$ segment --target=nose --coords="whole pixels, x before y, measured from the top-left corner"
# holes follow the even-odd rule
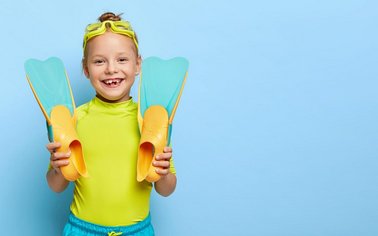
[[[105,73],[109,74],[113,74],[118,72],[118,68],[116,62],[109,62],[107,65]]]

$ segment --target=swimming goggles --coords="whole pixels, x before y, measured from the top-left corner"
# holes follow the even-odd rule
[[[87,26],[85,31],[83,43],[83,49],[85,50],[88,40],[89,40],[94,37],[102,34],[106,32],[106,30],[110,28],[113,33],[121,34],[133,39],[135,45],[138,51],[138,43],[135,34],[129,22],[125,21],[116,21],[106,20],[108,21],[94,23]]]

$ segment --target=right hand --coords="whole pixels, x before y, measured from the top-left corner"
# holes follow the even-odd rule
[[[56,152],[57,149],[61,147],[61,144],[57,142],[53,142],[46,145],[47,150],[49,151],[51,155],[50,158],[50,163],[52,167],[57,173],[61,173],[60,168],[60,167],[65,166],[67,166],[69,163],[69,158],[71,154],[71,152],[64,153],[60,152]]]

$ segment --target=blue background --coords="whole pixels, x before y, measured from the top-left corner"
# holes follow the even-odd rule
[[[49,155],[45,148],[47,141],[44,119],[26,81],[22,63],[30,57],[44,59],[50,56],[58,56],[63,60],[70,77],[77,105],[89,100],[95,94],[80,69],[83,28],[105,11],[124,12],[123,18],[130,20],[139,36],[141,52],[144,57],[156,55],[165,58],[184,56],[190,60],[189,77],[174,122],[173,143],[178,182],[177,190],[170,198],[163,198],[154,193],[151,200],[153,221],[157,235],[228,235],[291,236],[378,235],[378,124],[378,66],[378,2],[371,0],[327,0],[207,1],[200,0],[186,1],[161,0],[137,1],[80,1],[6,0],[0,2],[1,30],[0,56],[2,91],[0,122],[1,163],[0,168],[0,223],[2,232],[26,232],[30,235],[59,235],[66,220],[71,199],[72,186],[62,194],[52,193],[46,184],[45,176]],[[136,85],[132,93],[136,97]]]

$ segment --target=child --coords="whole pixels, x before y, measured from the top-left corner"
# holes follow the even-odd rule
[[[96,92],[95,99],[77,108],[77,132],[82,144],[86,164],[89,174],[89,178],[80,178],[75,181],[74,196],[70,209],[71,213],[62,235],[122,235],[154,235],[149,214],[149,203],[152,184],[145,181],[139,183],[136,179],[136,167],[140,135],[137,120],[137,105],[130,96],[130,89],[141,69],[141,57],[138,51],[138,39],[127,21],[122,21],[120,16],[112,13],[104,13],[99,18],[99,22],[89,25],[86,30],[83,46],[84,54],[82,62],[84,74],[90,81]],[[154,185],[155,190],[162,196],[168,196],[175,190],[176,182],[175,172],[172,160],[172,151],[171,147],[165,147],[164,152],[157,156],[153,166],[157,167],[156,172],[162,177]],[[68,165],[70,153],[54,152],[61,145],[56,142],[47,144],[47,148],[51,154],[50,161],[51,167],[47,174],[47,181],[51,189],[56,192],[64,191],[69,183],[63,177],[59,167]]]

